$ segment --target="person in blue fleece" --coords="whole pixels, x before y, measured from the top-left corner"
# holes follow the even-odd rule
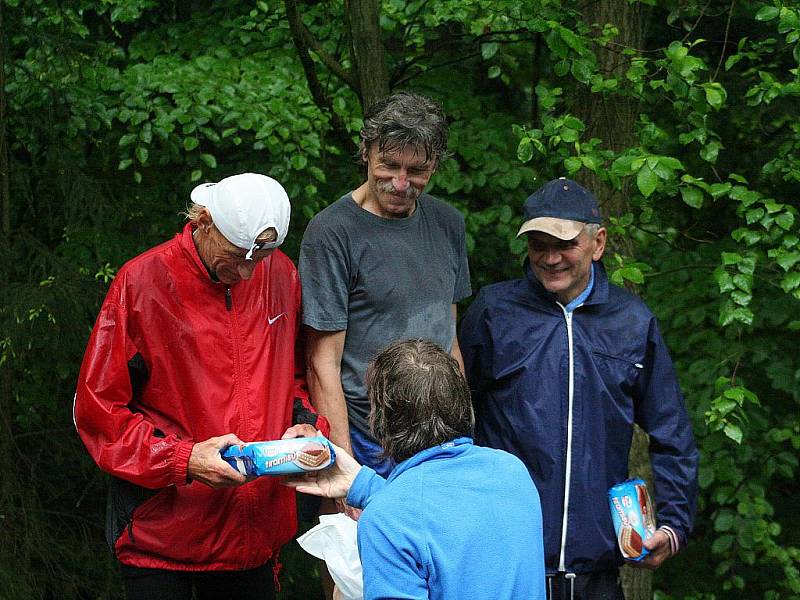
[[[370,425],[374,435],[396,466],[385,480],[368,467],[363,467],[337,446],[335,465],[330,469],[309,474],[289,483],[302,492],[334,498],[345,497],[349,505],[363,509],[358,525],[358,545],[363,567],[364,599],[523,599],[541,600],[545,598],[542,515],[538,493],[522,461],[504,451],[474,446],[470,436],[475,422],[468,387],[455,359],[435,344],[421,339],[392,343],[375,358],[367,371],[367,392],[371,404]]]

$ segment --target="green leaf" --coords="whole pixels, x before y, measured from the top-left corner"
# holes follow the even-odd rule
[[[706,100],[714,109],[719,110],[725,101],[727,95],[725,90],[719,83],[713,83],[703,85],[705,92]]]
[[[719,151],[722,147],[719,142],[713,141],[703,146],[700,152],[700,155],[702,159],[710,163],[715,163],[718,157]]]
[[[576,157],[569,157],[564,160],[564,165],[568,173],[571,174],[577,172],[581,168],[582,164],[580,158]]]
[[[316,166],[312,166],[308,169],[314,178],[323,183],[325,183],[327,179],[324,171]]]
[[[744,274],[740,273],[733,276],[733,283],[741,290],[749,293],[752,289],[752,275]]]
[[[764,6],[755,14],[755,19],[759,21],[767,21],[772,20],[778,17],[780,11],[778,7],[774,6]]]
[[[714,276],[717,283],[719,287],[720,293],[726,293],[731,291],[735,289],[731,275],[726,272],[721,266],[714,271]]]
[[[724,432],[726,436],[738,444],[741,444],[743,437],[743,433],[741,429],[738,425],[732,423],[728,423],[724,428]]]
[[[600,165],[598,161],[592,156],[582,155],[580,159],[583,165],[588,169],[594,172],[596,172]]]
[[[569,72],[570,68],[570,62],[566,60],[563,60],[556,63],[553,68],[555,74],[559,76],[564,76]]]
[[[744,58],[744,54],[735,54],[728,57],[725,62],[725,70],[728,71],[740,61]]]
[[[144,165],[147,161],[149,156],[149,150],[144,146],[137,146],[135,151],[135,155],[140,164]]]
[[[644,278],[642,273],[640,269],[632,266],[628,266],[618,270],[619,275],[622,279],[630,281],[636,284],[640,284],[644,283]]]
[[[637,187],[644,197],[647,198],[655,191],[658,183],[658,177],[646,164],[639,169],[637,176]]]
[[[492,65],[488,70],[488,75],[489,79],[493,79],[498,77],[501,73],[501,71],[500,67],[496,65]]]
[[[710,186],[710,193],[713,199],[715,200],[722,196],[726,194],[731,190],[732,186],[730,183],[715,183]]]
[[[186,151],[191,151],[199,146],[199,140],[194,137],[186,137],[183,141],[183,146]]]
[[[199,181],[202,176],[202,170],[198,169],[196,169],[191,172],[190,180],[193,182]]]
[[[137,135],[132,133],[128,133],[130,134],[123,135],[120,139],[118,144],[121,148],[129,145],[133,143],[137,139]]]
[[[570,70],[575,79],[582,83],[588,83],[590,80],[593,73],[593,65],[587,60],[583,59],[573,60]]]
[[[520,141],[517,150],[517,157],[519,161],[524,163],[530,161],[533,155],[533,148],[530,137],[523,137]]]
[[[776,262],[786,271],[792,268],[796,263],[800,262],[800,253],[796,252],[790,252],[777,257]]]
[[[683,201],[692,208],[698,209],[702,207],[703,203],[703,195],[701,190],[695,187],[681,187],[680,189]]]
[[[492,58],[497,52],[499,48],[499,44],[495,42],[491,42],[489,43],[485,43],[481,45],[481,54],[484,60],[488,60]]]
[[[295,170],[301,170],[307,165],[308,161],[304,155],[300,154],[294,154],[291,158],[290,162],[292,166]]]
[[[775,218],[775,222],[783,229],[787,231],[790,230],[794,222],[794,218],[793,214],[787,211],[780,214]]]
[[[719,513],[714,521],[714,527],[715,531],[722,532],[729,531],[733,526],[736,518],[734,514],[730,511],[724,510]]]
[[[119,162],[118,166],[118,170],[123,171],[121,170],[125,170],[130,167],[133,163],[133,159],[127,158],[129,159],[124,159]]]
[[[579,140],[579,132],[575,130],[570,128],[565,127],[560,130],[560,134],[563,141],[569,143],[573,143]]]
[[[217,166],[217,162],[215,157],[210,154],[204,153],[200,155],[201,160],[210,168],[214,170]]]
[[[740,254],[736,253],[722,252],[721,257],[724,265],[729,265],[738,264],[744,259]]]
[[[738,290],[734,290],[736,291],[731,292],[731,299],[737,304],[741,306],[746,306],[751,302],[752,298],[751,294],[747,293]]]
[[[785,275],[782,280],[780,285],[784,292],[788,293],[793,290],[800,286],[800,273],[796,272],[792,272]]]

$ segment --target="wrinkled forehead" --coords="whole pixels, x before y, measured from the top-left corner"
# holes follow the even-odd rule
[[[407,145],[403,147],[398,146],[375,150],[374,155],[377,160],[384,162],[404,164],[424,168],[433,166],[434,160],[426,154],[424,149],[418,146]]]

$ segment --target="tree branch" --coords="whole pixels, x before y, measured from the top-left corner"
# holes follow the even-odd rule
[[[297,38],[301,41],[307,52],[309,50],[315,53],[323,64],[328,69],[356,93],[359,94],[358,83],[354,76],[343,67],[340,62],[326,52],[322,46],[303,23],[298,11],[296,0],[285,0],[287,15],[292,33],[292,37],[296,39],[295,44],[297,47]]]
[[[309,49],[305,42],[302,30],[304,29],[295,0],[285,0],[286,10],[293,42],[305,74],[307,83],[313,99],[318,108],[329,117],[333,133],[347,154],[356,155],[357,148],[340,116],[335,112],[329,97],[324,91],[317,75],[314,63],[309,54]]]
[[[716,80],[724,59],[727,48],[727,45],[729,37],[730,26],[735,3],[735,0],[732,0],[731,3],[726,24],[725,34],[723,43],[723,47],[721,51],[720,58],[717,67],[711,80],[712,82]]]

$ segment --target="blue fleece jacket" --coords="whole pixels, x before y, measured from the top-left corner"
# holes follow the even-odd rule
[[[496,600],[521,598],[543,600],[545,595],[541,508],[538,493],[524,465],[515,457],[505,452],[474,446],[470,438],[460,438],[423,451],[396,466],[386,481],[365,466],[359,473],[347,497],[348,504],[364,509],[358,524],[358,540],[363,569],[365,599],[449,599],[462,598]]]

